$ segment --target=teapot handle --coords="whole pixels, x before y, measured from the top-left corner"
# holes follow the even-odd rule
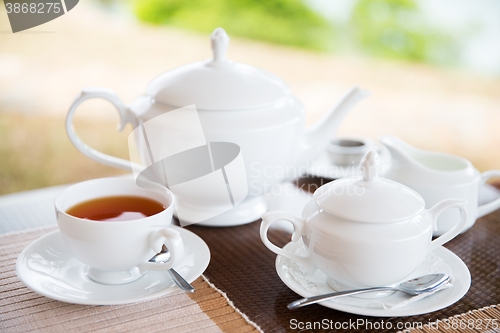
[[[500,198],[498,198],[490,202],[482,205],[478,207],[478,218],[479,218],[492,212],[500,208]],[[488,179],[495,177],[500,177],[500,170],[492,170],[482,173],[482,184],[485,184]]]
[[[461,232],[465,226],[467,221],[467,208],[466,210],[467,201],[463,199],[447,199],[438,203],[428,210],[434,223],[433,224],[435,231],[437,227],[437,220],[440,214],[444,211],[449,208],[455,207],[460,210],[460,221],[455,224],[454,227],[449,230],[442,235],[431,242],[429,252],[451,240]]]
[[[279,220],[283,220],[291,222],[294,227],[294,231],[292,235],[292,242],[296,242],[300,240],[306,229],[306,220],[294,216],[285,212],[276,211],[274,212],[269,212],[262,215],[262,221],[260,229],[260,237],[266,247],[273,252],[277,254],[290,259],[303,265],[311,276],[314,272],[315,268],[310,261],[310,257],[309,255],[305,257],[297,255],[278,247],[272,243],[270,241],[267,236],[268,229],[273,223]]]
[[[68,112],[66,119],[66,130],[69,138],[73,145],[82,153],[86,156],[100,163],[113,167],[131,171],[134,166],[134,168],[141,167],[129,161],[102,153],[92,148],[83,142],[75,132],[73,124],[73,117],[76,110],[81,103],[88,99],[95,98],[101,98],[110,101],[116,108],[120,117],[120,122],[118,126],[118,131],[122,131],[128,122],[132,123],[134,125],[136,123],[134,115],[128,110],[115,92],[109,89],[101,87],[85,87],[81,92],[74,100]]]

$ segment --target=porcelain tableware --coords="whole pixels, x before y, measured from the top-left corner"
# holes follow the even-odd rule
[[[500,170],[492,170],[481,173],[466,159],[456,155],[419,149],[408,144],[397,137],[389,136],[382,136],[379,141],[390,151],[392,158],[391,167],[384,172],[384,177],[397,181],[409,187],[419,193],[424,199],[427,207],[431,207],[442,200],[450,198],[461,198],[467,200],[468,219],[463,232],[469,229],[477,219],[500,208],[500,198],[488,203],[480,205],[478,204],[479,190],[490,178],[500,177]],[[445,212],[439,217],[434,235],[438,236],[443,234],[454,226],[459,219],[459,210],[453,209]]]
[[[260,233],[262,241],[272,252],[291,259],[301,264],[311,273],[316,269],[320,269],[327,275],[334,290],[342,290],[393,285],[409,277],[421,263],[427,253],[450,240],[460,232],[466,223],[467,211],[465,207],[466,201],[462,199],[446,199],[426,211],[424,201],[419,194],[403,185],[379,176],[380,161],[375,151],[367,153],[362,162],[363,176],[358,178],[345,178],[328,183],[316,190],[311,201],[305,206],[301,219],[285,212],[268,212],[263,215]],[[277,220],[287,220],[295,226],[292,241],[297,242],[302,238],[308,249],[308,254],[304,256],[296,255],[278,247],[270,242],[267,236],[268,228]],[[450,207],[457,207],[461,213],[461,219],[455,226],[439,238],[432,240],[432,231],[438,216]]]
[[[434,294],[423,297],[424,295],[413,297],[400,293],[394,293],[388,297],[378,298],[344,297],[331,299],[317,304],[325,307],[349,313],[367,316],[382,317],[395,317],[419,315],[439,310],[448,307],[462,298],[470,288],[471,282],[471,276],[468,268],[458,256],[446,248],[441,246],[428,253],[423,262],[409,278],[416,277],[426,274],[439,273],[444,273],[451,276],[452,287],[440,291]],[[294,292],[303,297],[308,297],[320,295],[337,291],[327,283],[328,279],[325,273],[318,269],[313,274],[309,274],[303,267],[291,259],[278,255],[276,259],[276,271],[283,283]],[[299,254],[307,253],[307,249],[302,241],[288,243],[284,248],[286,251]]]
[[[358,166],[364,156],[370,151],[378,149],[374,141],[368,138],[341,137],[332,139],[326,148],[332,164],[340,166]]]
[[[376,141],[368,137],[356,135],[357,136],[338,136],[331,140],[324,152],[319,155],[315,160],[308,164],[307,170],[307,174],[317,177],[328,179],[337,179],[345,177],[356,177],[362,174],[359,168],[359,164],[362,158],[369,151],[375,150],[380,155],[382,172],[386,169],[390,167],[391,157],[388,149]]]
[[[162,191],[146,189],[137,186],[132,178],[103,178],[83,182],[71,186],[63,190],[55,199],[55,206],[58,226],[67,247],[76,258],[89,267],[87,273],[92,280],[105,284],[119,284],[128,283],[138,279],[148,270],[167,270],[171,268],[182,259],[184,250],[183,241],[177,229],[171,227],[174,199],[171,193],[166,189]],[[119,195],[141,196],[155,200],[163,204],[166,209],[154,215],[133,220],[113,222],[88,220],[69,215],[65,212],[74,205],[97,198]],[[147,261],[161,250],[164,244],[170,253],[170,258],[167,262],[161,263]]]
[[[57,230],[41,237],[34,241],[23,250],[16,261],[16,272],[21,281],[29,288],[37,293],[49,298],[69,303],[93,305],[112,305],[134,303],[153,299],[180,291],[171,278],[165,271],[148,271],[139,279],[129,283],[117,285],[109,285],[96,282],[89,277],[87,273],[88,266],[76,259],[66,245],[61,232]],[[188,282],[192,283],[206,270],[210,260],[210,253],[207,245],[201,238],[184,228],[172,226],[180,234],[184,244],[184,257],[173,266]]]
[[[243,224],[257,220],[268,209],[263,195],[274,184],[300,176],[307,161],[311,161],[323,151],[348,111],[358,102],[367,96],[367,92],[355,87],[349,91],[335,107],[310,128],[305,129],[305,110],[300,101],[292,95],[289,87],[277,76],[252,66],[232,61],[226,58],[226,52],[229,46],[229,37],[222,28],[217,28],[210,37],[214,58],[186,65],[164,73],[152,80],[147,87],[146,94],[139,97],[127,107],[112,90],[98,87],[86,88],[74,99],[67,116],[66,127],[71,142],[82,153],[100,163],[131,171],[131,162],[98,152],[80,140],[72,126],[74,112],[81,103],[92,98],[106,99],[115,105],[120,116],[120,130],[129,122],[135,129],[149,121],[183,107],[195,105],[204,135],[203,143],[197,142],[193,149],[206,145],[209,155],[212,142],[223,142],[236,144],[241,151],[248,195],[244,194],[240,204],[233,202],[233,207],[225,213],[217,216],[218,221],[200,221],[207,225]],[[188,195],[179,200],[179,205],[191,211],[198,211],[202,216],[205,211],[209,212],[227,198],[227,193],[213,193],[209,187],[198,186],[197,196]],[[185,124],[167,123],[161,134],[175,139],[184,137]],[[141,162],[146,165],[149,158],[143,142],[137,143]],[[161,165],[155,171],[159,178],[166,169]],[[201,222],[188,217],[186,222]],[[170,189],[177,196],[176,189]],[[168,140],[162,144],[168,145]]]

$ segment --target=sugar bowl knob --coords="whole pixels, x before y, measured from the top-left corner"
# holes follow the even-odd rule
[[[374,181],[378,178],[380,170],[381,161],[376,151],[369,151],[363,158],[360,164],[360,168],[362,171],[364,181],[369,182]]]

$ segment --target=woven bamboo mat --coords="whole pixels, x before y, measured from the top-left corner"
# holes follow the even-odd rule
[[[455,332],[486,332],[491,333],[496,332],[500,332],[500,305],[494,305],[475,310],[448,318],[429,323],[417,328],[412,328],[400,331],[404,333],[420,333],[426,332],[443,333],[452,331]]]
[[[418,316],[394,318],[365,317],[341,312],[316,305],[312,305],[297,311],[290,311],[285,307],[289,303],[297,299],[298,295],[286,287],[277,274],[275,268],[276,256],[263,245],[259,236],[260,221],[246,225],[221,229],[196,226],[187,227],[203,238],[210,248],[212,255],[212,260],[205,274],[215,285],[224,290],[237,307],[266,332],[285,332],[291,330],[291,321],[308,322],[327,320],[337,322],[346,322],[363,318],[373,322],[390,321],[395,328],[397,323],[417,322],[428,323],[500,303],[500,210],[478,220],[474,226],[465,233],[446,244],[446,247],[458,255],[466,264],[471,272],[472,284],[468,293],[459,301],[443,310]],[[290,234],[279,230],[270,230],[270,240],[279,246],[283,246],[290,241]],[[484,310],[474,315],[495,316],[500,327],[500,316],[493,310]],[[372,329],[368,327],[362,332],[396,332],[398,329]],[[346,332],[341,328],[338,332]]]
[[[132,304],[111,306],[92,306],[72,304],[56,301],[37,294],[25,287],[15,274],[15,262],[22,249],[35,239],[55,229],[55,227],[47,227],[0,236],[0,332],[27,332],[31,331],[46,332],[160,332],[257,332],[258,328],[248,321],[219,290],[201,276],[193,284],[196,289],[195,293],[188,295],[179,290],[157,299]]]

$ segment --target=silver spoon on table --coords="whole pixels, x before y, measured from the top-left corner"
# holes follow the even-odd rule
[[[196,289],[182,277],[175,269],[171,268],[168,271],[175,284],[183,290],[188,293],[193,293]],[[170,256],[170,254],[168,250],[164,244],[162,248],[161,252],[152,257],[149,261],[152,262],[165,262],[169,260]]]
[[[450,281],[450,277],[446,274],[430,274],[403,282],[395,287],[377,287],[353,290],[330,293],[306,298],[301,299],[290,303],[287,307],[291,310],[337,297],[379,291],[398,291],[415,296],[424,293],[435,291],[441,288]]]

